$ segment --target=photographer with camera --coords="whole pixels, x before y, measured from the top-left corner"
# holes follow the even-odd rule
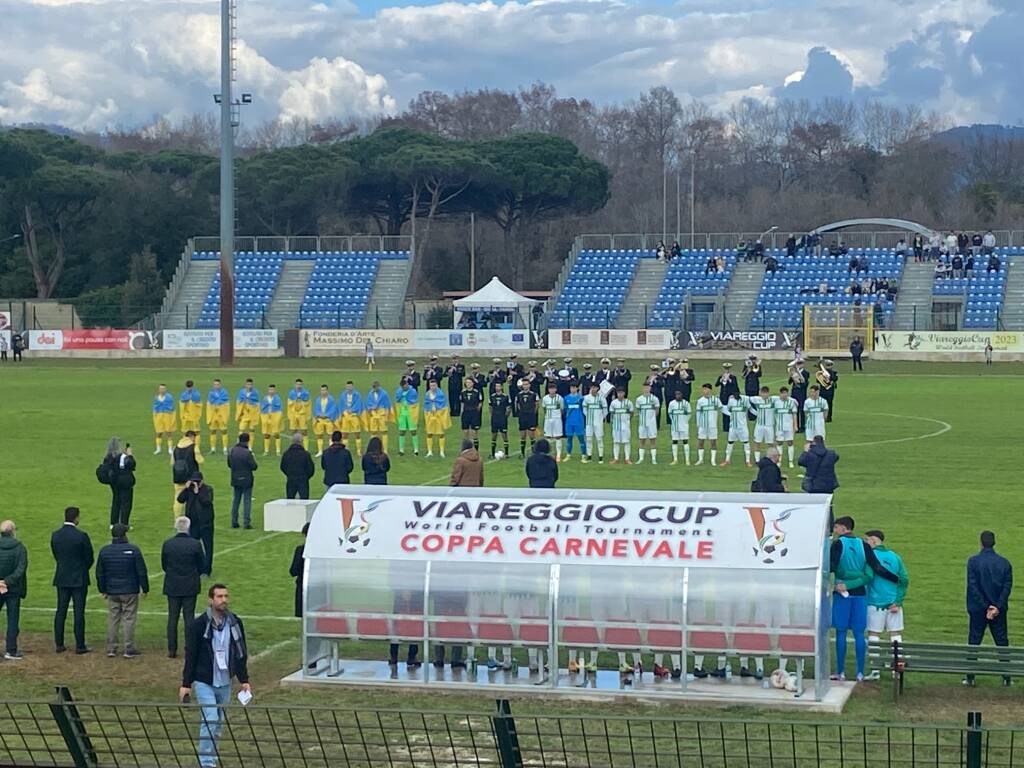
[[[190,521],[189,532],[192,538],[200,540],[204,550],[204,567],[201,575],[208,576],[212,573],[214,529],[214,489],[203,482],[202,472],[195,472],[177,497],[177,501],[184,506],[185,515]]]

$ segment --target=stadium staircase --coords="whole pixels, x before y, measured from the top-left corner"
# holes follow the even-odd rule
[[[408,291],[412,263],[412,259],[382,259],[379,264],[375,282],[369,298],[364,326],[368,328],[396,329],[403,327],[405,299]]]
[[[1004,267],[1007,271],[1005,293],[1001,318],[1002,328],[1006,330],[1024,330],[1024,254],[1019,253],[1011,257],[1004,258]]]
[[[194,328],[214,279],[219,271],[220,265],[219,261],[197,261],[191,262],[169,310],[163,314],[161,327],[168,329],[183,329],[189,327]]]
[[[915,322],[918,329],[925,330],[930,329],[935,263],[908,260],[904,266],[892,322],[894,330],[915,330]]]
[[[638,329],[647,327],[648,318],[654,308],[667,272],[668,265],[653,258],[641,258],[631,285],[625,297],[618,316],[616,327],[624,329]]]
[[[725,296],[724,312],[727,328],[733,330],[746,330],[750,327],[764,278],[765,272],[764,264],[759,262],[745,262],[737,259]]]
[[[298,327],[299,312],[305,292],[315,265],[315,261],[286,259],[271,303],[267,313],[267,327],[285,329]]]

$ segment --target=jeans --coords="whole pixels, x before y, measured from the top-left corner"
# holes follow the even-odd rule
[[[179,614],[183,617],[186,647],[195,618],[196,596],[191,596],[168,596],[167,647],[169,653],[176,653],[178,646],[178,628]]]
[[[220,737],[225,714],[222,708],[230,702],[231,688],[230,684],[222,686],[214,686],[197,681],[193,684],[197,703],[201,706],[201,721],[199,731],[199,747],[198,752],[200,765],[208,768],[212,768],[217,765],[218,757],[218,742]]]
[[[21,598],[8,594],[0,595],[0,610],[6,605],[7,611],[6,650],[9,654],[17,651],[17,641],[19,633],[20,623],[20,606]]]
[[[57,587],[57,604],[54,622],[54,637],[56,648],[64,649],[65,627],[68,607],[73,600],[73,626],[77,650],[86,648],[85,633],[85,608],[87,587]]]
[[[108,653],[117,651],[119,631],[123,624],[124,648],[126,652],[134,649],[134,637],[139,601],[139,594],[108,595],[107,649]]]
[[[231,523],[232,527],[237,527],[239,522],[238,518],[239,504],[243,503],[243,520],[246,527],[251,526],[251,518],[253,489],[251,485],[247,488],[233,487],[233,498],[231,510]]]

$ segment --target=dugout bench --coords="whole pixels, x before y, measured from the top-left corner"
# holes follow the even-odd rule
[[[874,668],[892,675],[894,701],[904,692],[904,679],[907,672],[919,672],[957,674],[966,676],[993,675],[1004,677],[1024,676],[1024,647],[1000,647],[988,645],[977,646],[962,644],[942,644],[887,642],[872,642],[868,646],[868,656]]]

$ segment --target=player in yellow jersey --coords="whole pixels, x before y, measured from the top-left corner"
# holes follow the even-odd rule
[[[201,441],[202,401],[201,394],[195,387],[193,380],[186,380],[184,389],[179,396],[179,415],[180,427],[182,434],[191,431],[195,433],[195,445],[199,448]]]
[[[154,455],[161,454],[162,442],[166,440],[168,453],[172,452],[174,445],[174,434],[176,427],[175,405],[174,398],[167,390],[166,385],[160,384],[152,405],[152,413],[155,436],[155,448]]]
[[[269,454],[272,441],[275,445],[277,455],[281,456],[281,434],[283,419],[283,411],[281,398],[276,389],[276,385],[269,383],[266,395],[261,398],[259,403],[260,417],[260,424],[263,437],[264,452],[265,456]]]
[[[224,454],[228,453],[228,424],[230,416],[230,397],[228,391],[223,388],[221,380],[217,378],[213,380],[211,388],[207,395],[206,422],[210,432],[210,453],[217,453],[217,437],[221,436]]]
[[[303,445],[308,451],[308,432],[312,406],[310,392],[304,388],[304,383],[302,379],[296,379],[293,389],[289,391],[287,407],[288,425],[290,433],[294,435],[296,432],[302,435]]]
[[[243,387],[239,392],[236,399],[236,418],[239,434],[244,432],[254,436],[260,424],[260,393],[255,389],[253,378],[247,378]],[[253,438],[252,445],[255,442]]]
[[[342,434],[342,439],[346,446],[350,446],[354,443],[357,457],[362,455],[363,402],[361,394],[354,389],[354,384],[351,380],[345,382],[345,388],[337,400],[337,414],[336,427]]]

